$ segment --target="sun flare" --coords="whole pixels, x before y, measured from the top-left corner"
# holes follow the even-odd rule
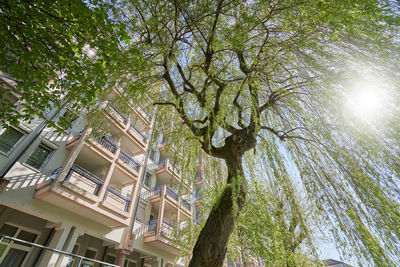
[[[380,107],[381,103],[380,96],[376,90],[367,90],[365,91],[361,91],[354,94],[353,98],[353,102],[354,106],[352,107],[357,114],[361,115],[372,115],[378,111]]]
[[[383,103],[382,98],[383,100],[383,92],[382,88],[379,84],[372,82],[368,82],[370,83],[365,82],[354,87],[348,96],[348,105],[352,111],[355,115],[360,116],[366,119],[373,117],[378,114],[382,107]]]

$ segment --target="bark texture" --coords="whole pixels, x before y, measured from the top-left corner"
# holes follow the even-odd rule
[[[244,205],[246,194],[246,181],[243,176],[242,159],[244,152],[241,139],[231,138],[226,146],[230,148],[224,158],[228,168],[228,176],[226,185],[219,199],[212,209],[203,229],[201,231],[193,250],[193,255],[188,267],[217,267],[222,266],[226,255],[228,241],[237,221],[238,216]]]

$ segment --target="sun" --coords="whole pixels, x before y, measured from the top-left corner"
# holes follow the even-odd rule
[[[353,88],[348,96],[348,105],[354,114],[361,117],[365,119],[369,119],[375,117],[379,113],[382,108],[383,103],[382,98],[383,100],[383,92],[382,87],[378,84],[374,82],[364,82],[359,84]]]
[[[381,98],[377,90],[366,89],[368,90],[363,90],[356,93],[353,97],[354,108],[353,106],[354,111],[360,115],[372,115],[378,111],[381,105]]]

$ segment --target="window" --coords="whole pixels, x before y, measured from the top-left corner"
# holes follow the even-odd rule
[[[58,122],[62,124],[64,129],[70,129],[74,124],[77,121],[78,117],[76,114],[68,110],[59,118]]]
[[[9,153],[10,152],[14,149],[16,145],[21,139],[24,135],[23,133],[19,131],[14,128],[7,128],[0,136],[0,151],[5,153]]]
[[[151,178],[152,177],[151,173],[147,172],[146,172],[144,181],[144,185],[149,188],[150,188]]]
[[[117,259],[116,260],[116,256],[111,254],[107,254],[104,260],[104,262],[111,263],[111,264],[115,264]]]
[[[91,248],[87,248],[87,249],[84,256],[85,257],[93,259],[96,259],[97,254],[97,250]],[[83,263],[81,267],[89,267],[94,266],[94,262],[88,261],[83,261]]]
[[[135,261],[128,259],[126,259],[124,265],[124,267],[137,267],[137,265]]]
[[[22,266],[24,261],[31,250],[32,246],[24,244],[20,242],[11,241],[6,239],[2,239],[4,240],[0,243],[0,267],[13,266]],[[14,237],[26,241],[34,243],[38,236],[38,234],[18,227],[13,225],[8,224],[4,224],[0,229],[0,233],[7,236]]]
[[[154,161],[155,157],[155,155],[156,151],[153,149],[150,150],[149,159],[153,161]]]
[[[25,163],[37,169],[40,169],[46,164],[49,157],[53,150],[42,144],[40,144],[32,153],[26,161]]]

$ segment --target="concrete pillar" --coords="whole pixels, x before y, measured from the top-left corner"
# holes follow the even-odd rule
[[[164,216],[164,208],[165,202],[166,186],[168,185],[163,185],[161,190],[160,207],[159,205],[158,223],[156,231],[156,237],[157,239],[162,225],[162,220]]]
[[[71,253],[76,242],[78,237],[84,233],[80,230],[74,227],[71,227],[69,231],[64,231],[68,233],[67,236],[59,249],[63,251]],[[69,256],[60,255],[56,255],[56,257],[54,265],[48,265],[51,266],[60,267],[64,267],[68,264],[69,260]]]
[[[60,228],[62,227],[56,227],[58,228],[54,228],[54,231],[52,236],[50,240],[49,241],[48,247],[57,249],[61,249],[62,245],[65,241],[67,237],[67,235],[70,229],[70,227]],[[39,259],[38,266],[40,267],[55,266],[55,263],[59,255],[55,253],[50,251],[43,251],[43,255],[42,253],[41,259]]]
[[[158,261],[158,256],[157,258],[156,256],[152,258],[152,267],[161,267],[161,264],[159,260]]]
[[[98,194],[99,198],[100,196],[100,200],[101,202],[106,191],[108,184],[110,183],[111,177],[115,167],[115,162],[113,161],[109,167],[106,174],[104,178],[104,182]],[[116,153],[118,153],[119,155],[120,147],[118,147]]]
[[[131,253],[129,252],[131,251],[123,249],[119,249],[118,251],[117,249],[117,265],[123,267],[125,262],[126,256],[127,256]]]
[[[77,157],[81,150],[82,150],[86,136],[90,134],[92,129],[88,129],[80,138],[77,143],[69,154],[66,160],[65,161],[64,165],[60,171],[56,179],[57,182],[59,182],[63,181]],[[52,183],[52,189],[56,184],[56,183]]]

